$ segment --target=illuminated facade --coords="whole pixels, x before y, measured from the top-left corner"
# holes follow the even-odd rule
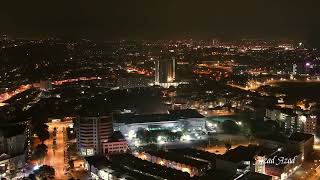
[[[292,75],[297,75],[297,64],[293,64],[292,69]]]
[[[132,134],[136,134],[136,133],[140,128],[144,129],[153,130],[157,129],[158,130],[165,130],[180,131],[185,128],[188,129],[192,130],[192,132],[202,131],[206,132],[206,123],[205,118],[185,118],[187,119],[183,119],[171,120],[172,121],[166,120],[159,121],[145,122],[133,122],[135,121],[129,122],[115,122],[114,125],[114,130],[119,131],[123,134],[126,138],[131,139]]]
[[[155,62],[155,84],[157,85],[161,85],[172,84],[173,86],[178,83],[175,83],[176,77],[176,62],[174,58],[171,59],[159,60]]]
[[[118,154],[125,153],[129,150],[127,141],[126,140],[120,131],[114,131],[111,137],[112,138],[109,138],[108,142],[104,142],[102,143],[103,153],[106,154]]]
[[[289,134],[297,132],[303,132],[304,130],[304,128],[305,116],[290,116],[292,117],[287,117],[285,121],[285,131]]]
[[[139,154],[136,154],[136,158],[137,157],[143,160],[144,160],[170,168],[178,170],[183,172],[187,172],[191,177],[195,176],[199,176],[203,174],[207,170],[209,165],[205,162],[199,161],[193,159],[189,159],[185,157],[179,158],[179,154],[172,154],[172,152],[143,152]]]
[[[0,178],[4,177],[8,179],[12,179],[10,177],[14,176],[18,177],[22,175],[21,171],[29,159],[31,155],[30,129],[30,121],[21,121],[23,122],[11,123],[5,123],[4,121],[0,128],[0,154],[1,152],[0,159]]]
[[[108,116],[97,116],[95,117],[79,117],[76,121],[75,125],[77,137],[77,147],[80,154],[84,156],[90,156],[95,154],[99,154],[103,153],[103,143],[108,142],[109,136],[110,138],[113,132],[113,127],[111,118]]]
[[[300,166],[302,162],[302,153],[298,151],[286,151],[281,148],[277,148],[279,149],[270,150],[272,149],[267,150],[267,149],[260,154],[255,157],[255,172],[267,175],[272,176],[272,179],[277,179],[282,180],[286,179],[297,170]]]
[[[306,117],[304,124],[304,133],[311,134],[315,135],[316,131],[317,121],[317,116],[308,116],[310,117]]]

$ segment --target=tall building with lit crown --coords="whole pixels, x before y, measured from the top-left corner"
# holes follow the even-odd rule
[[[177,84],[175,81],[176,79],[176,60],[173,58],[169,59],[167,59],[159,60],[155,62],[155,83],[156,85],[167,86],[173,86]]]
[[[111,117],[107,116],[93,116],[91,117],[78,117],[75,123],[76,132],[77,138],[77,144],[78,152],[83,156],[90,156],[96,154],[102,154],[103,152],[103,143],[106,143],[112,135],[113,131],[113,126]]]

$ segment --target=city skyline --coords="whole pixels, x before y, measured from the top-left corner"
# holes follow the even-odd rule
[[[303,1],[297,0],[256,0],[230,1],[207,0],[191,1],[173,0],[153,1],[143,0],[133,1],[115,0],[99,1],[75,0],[46,2],[36,0],[19,2],[7,1],[1,3],[0,20],[0,180],[119,180],[215,180],[315,180],[320,178],[320,24],[318,10],[320,1],[312,0]]]
[[[181,39],[190,37],[197,38],[214,38],[214,37],[239,39],[240,38],[276,38],[299,39],[305,40],[316,44],[319,39],[318,31],[320,26],[317,20],[319,16],[316,8],[319,2],[310,0],[305,2],[284,0],[275,2],[271,1],[254,1],[254,0],[231,2],[232,1],[213,1],[205,0],[201,2],[188,2],[177,0],[173,1],[149,2],[144,0],[135,2],[132,1],[128,2],[123,1],[93,2],[82,1],[54,2],[47,4],[36,1],[28,2],[20,2],[19,6],[12,2],[4,2],[3,7],[7,7],[0,12],[2,25],[0,31],[6,33],[20,37],[31,36],[48,36],[53,35],[80,38],[90,38],[102,40],[125,38],[138,39]]]

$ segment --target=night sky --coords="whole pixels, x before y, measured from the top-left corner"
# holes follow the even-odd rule
[[[1,2],[0,19],[1,24],[0,28],[0,32],[17,35],[28,35],[53,34],[80,37],[90,37],[102,39],[121,38],[154,38],[158,39],[163,38],[184,38],[189,36],[197,38],[226,37],[237,38],[241,37],[288,38],[299,38],[309,40],[319,39],[320,16],[319,12],[320,4],[319,0],[200,0],[103,0],[99,1],[91,0],[56,0],[52,1],[18,0],[14,1],[10,0],[9,2]]]

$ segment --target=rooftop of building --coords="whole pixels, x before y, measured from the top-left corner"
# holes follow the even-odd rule
[[[250,145],[248,146],[239,146],[233,149],[231,149],[224,154],[222,155],[217,155],[217,159],[220,159],[230,161],[236,163],[238,163],[242,161],[252,161],[257,154],[257,153],[260,148],[261,147]]]
[[[150,179],[156,179],[146,175],[132,171],[128,171],[130,170],[124,168],[119,164],[114,163],[108,160],[105,156],[101,156],[97,155],[98,156],[93,156],[87,157],[85,158],[87,162],[91,165],[92,165],[99,170],[106,171],[111,174],[112,174],[112,176],[119,178],[119,179],[125,177],[125,179],[131,180]]]
[[[314,138],[314,135],[310,134],[302,133],[293,133],[289,138],[290,141],[298,141],[296,142],[306,141],[312,138]]]
[[[132,113],[120,114],[114,114],[114,122],[121,123],[128,123],[126,124],[137,123],[156,122],[176,121],[180,119],[193,118],[201,118],[205,117],[203,116],[196,111],[194,110],[188,109],[186,110],[174,110],[169,112],[171,113],[167,114],[136,114]]]
[[[90,113],[84,113],[80,114],[80,118],[83,119],[90,118],[105,117],[110,117],[111,120],[111,117],[109,113],[99,112],[92,112]]]
[[[300,155],[301,153],[300,151],[294,150],[281,150],[274,154],[274,156],[283,157],[289,158],[293,158]]]
[[[96,104],[98,103],[89,102],[91,103],[85,104],[78,110],[78,115],[81,117],[90,117],[105,116],[109,116],[111,112],[111,109],[110,111],[109,107],[102,106],[101,104]]]
[[[13,126],[9,126],[3,127],[5,126],[0,126],[0,136],[2,136],[6,138],[8,138],[20,135],[24,135],[24,134],[26,127],[25,125],[11,125]]]
[[[185,109],[181,110],[173,110],[169,111],[171,115],[181,118],[201,118],[205,117],[198,112],[198,111],[191,109]]]
[[[110,161],[105,156],[97,155],[95,156],[93,156],[85,157],[85,159],[89,164],[94,166],[95,167],[99,169],[103,169],[102,168],[110,166]]]
[[[229,180],[233,180],[232,174],[229,173],[225,171],[215,170],[210,170],[208,171],[203,175],[197,178],[199,179],[196,180],[209,180],[218,179]]]
[[[240,180],[271,180],[272,178],[272,176],[267,175],[255,172],[249,172],[245,174],[240,178],[238,179]]]
[[[294,110],[295,109],[289,108],[283,108],[279,106],[271,106],[273,107],[268,107],[269,110],[277,110],[282,111],[280,112],[288,115],[293,116],[297,115]]]
[[[276,152],[277,150],[278,149],[273,149],[269,148],[261,147],[257,154],[259,156],[267,156],[267,157]]]
[[[282,113],[292,116],[296,116],[297,115],[293,109],[289,108],[281,108],[281,113]]]
[[[177,170],[156,164],[153,163],[148,161],[142,160],[130,154],[117,154],[119,155],[114,155],[110,156],[112,164],[119,167],[124,168],[127,173],[131,173],[135,172],[136,173],[138,172],[145,177],[139,179],[182,179],[186,180],[191,179],[189,174],[188,173]]]
[[[170,150],[170,151],[181,154],[184,156],[191,158],[194,158],[210,162],[214,162],[216,158],[216,154],[205,151],[189,148],[184,148],[180,149],[174,149]]]
[[[281,161],[285,161],[285,157],[288,161],[288,159],[296,161],[295,157],[296,159],[300,154],[301,156],[301,152],[297,151],[293,151],[292,150],[288,151],[280,151],[267,158],[270,159],[275,159],[275,163],[266,164],[266,167],[279,169],[284,170],[284,169],[288,164],[290,162],[284,163],[279,162]]]
[[[114,131],[109,140],[109,142],[126,141],[125,140],[125,139],[123,135],[120,131]]]
[[[279,135],[261,135],[256,137],[259,139],[263,139],[273,141],[282,143],[286,143],[287,142],[287,138],[285,136]]]
[[[114,118],[114,122],[120,123],[124,123],[128,124],[137,123],[156,122],[175,121],[178,120],[178,119],[169,114],[149,114],[145,115],[129,114],[122,114],[120,115],[115,115]]]
[[[174,152],[166,151],[146,151],[146,153],[150,154],[150,155],[158,157],[164,159],[176,162],[183,164],[189,165],[200,169],[204,168],[208,166],[208,163],[206,162],[193,159],[186,157],[183,154]]]
[[[5,114],[4,112],[0,111],[0,122],[1,120],[0,128],[3,127],[14,126],[19,125],[23,125],[30,124],[31,120],[31,118],[20,118],[21,114],[16,114],[15,113],[16,117],[11,117]]]

